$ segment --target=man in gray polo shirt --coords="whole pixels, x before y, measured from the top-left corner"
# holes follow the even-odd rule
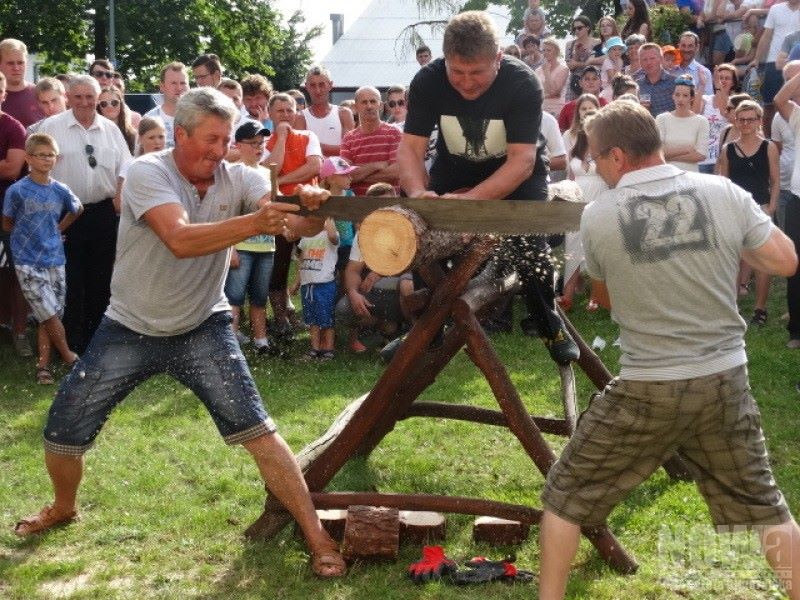
[[[205,404],[226,444],[242,444],[253,456],[269,490],[296,519],[305,536],[312,555],[312,567],[317,576],[328,577],[343,575],[345,566],[335,544],[320,524],[298,465],[265,409],[231,327],[230,309],[223,292],[231,245],[257,234],[313,235],[322,229],[322,220],[292,215],[293,205],[269,202],[269,183],[256,170],[224,162],[237,110],[226,96],[208,87],[190,91],[179,101],[175,116],[176,148],[141,158],[130,167],[125,181],[111,303],[86,352],[63,382],[50,411],[44,434],[47,466],[55,491],[55,502],[18,524],[14,532],[24,537],[76,518],[76,497],[83,470],[83,455],[91,446],[112,409],[140,383],[158,373],[168,373],[191,389]],[[297,191],[309,208],[317,208],[329,193],[305,185]]]

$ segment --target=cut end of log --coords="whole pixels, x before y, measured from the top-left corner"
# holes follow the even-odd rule
[[[417,253],[417,243],[418,233],[415,229],[414,224],[406,215],[398,211],[389,209],[379,209],[367,216],[362,222],[359,232],[359,246],[366,263],[370,269],[383,276],[393,276],[408,270]]]
[[[494,545],[514,545],[522,543],[528,538],[529,532],[529,525],[516,521],[487,516],[483,516],[475,519],[473,526],[473,539],[477,542],[484,542]]]
[[[423,544],[428,544],[440,541],[445,538],[446,528],[446,520],[444,515],[438,512],[420,511],[400,511],[399,515],[400,525],[400,538],[403,543]]]

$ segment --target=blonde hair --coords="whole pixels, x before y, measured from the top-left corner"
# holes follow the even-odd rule
[[[737,116],[742,112],[749,111],[755,111],[759,119],[763,118],[763,108],[756,102],[752,100],[743,100],[735,107],[734,111],[734,115]]]
[[[55,154],[59,154],[59,148],[55,139],[48,134],[42,133],[34,133],[27,138],[25,145],[25,152],[31,156],[36,149],[41,146],[46,146],[53,150]]]
[[[610,103],[586,120],[583,127],[591,138],[604,142],[601,153],[615,147],[619,148],[635,161],[642,160],[660,150],[662,145],[660,135],[654,119],[648,110],[637,103],[627,101]]]
[[[7,38],[0,41],[0,58],[2,58],[4,52],[11,51],[15,51],[20,52],[27,57],[28,53],[25,43],[17,39],[11,38]]]
[[[546,45],[550,46],[555,49],[557,58],[561,56],[561,49],[556,39],[552,36],[543,40],[541,43],[542,46]]]

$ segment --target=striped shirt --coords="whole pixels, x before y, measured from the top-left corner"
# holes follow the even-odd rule
[[[347,133],[342,140],[340,152],[340,156],[356,166],[376,162],[386,161],[390,163],[396,162],[398,147],[403,134],[395,127],[382,121],[378,128],[370,133],[365,133],[360,126]],[[366,191],[370,184],[361,182],[353,184],[353,191],[358,195],[363,195]]]

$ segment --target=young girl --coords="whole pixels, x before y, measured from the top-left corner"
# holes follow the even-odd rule
[[[117,87],[107,87],[102,89],[98,97],[97,112],[117,124],[132,154],[135,148],[136,136],[136,131],[131,122],[131,112],[125,103],[123,94]]]
[[[613,36],[606,41],[603,48],[606,57],[601,67],[601,78],[603,89],[600,96],[607,100],[611,100],[613,96],[611,86],[612,81],[617,74],[623,73],[624,69],[623,55],[626,49],[625,44],[619,36]]]
[[[155,117],[143,117],[139,123],[138,132],[138,142],[135,155],[138,156],[162,150],[166,147],[166,129],[162,119]]]
[[[734,122],[740,132],[737,140],[726,143],[719,157],[719,174],[728,177],[735,183],[752,194],[754,200],[770,217],[775,214],[780,190],[779,155],[776,144],[762,136],[761,127],[763,112],[762,106],[750,100],[743,100],[734,110]],[[756,287],[754,311],[750,324],[763,327],[767,321],[767,312],[766,307],[770,282],[770,275],[756,271]],[[746,286],[751,274],[749,268],[745,268],[743,263],[740,270],[739,285],[740,292],[746,292]]]
[[[334,358],[334,310],[336,297],[335,267],[337,259],[337,248],[339,244],[339,234],[333,219],[328,218],[321,232],[314,236],[301,238],[298,246],[301,253],[301,260],[299,271],[304,321],[310,328],[311,348],[306,354],[306,358],[326,361]]]
[[[337,156],[325,158],[320,170],[320,186],[330,191],[332,195],[347,196],[355,195],[350,189],[351,183],[350,173],[357,169],[346,160]],[[338,259],[336,265],[336,274],[343,273],[348,261],[355,232],[353,224],[349,221],[336,220],[335,222],[339,235]]]

